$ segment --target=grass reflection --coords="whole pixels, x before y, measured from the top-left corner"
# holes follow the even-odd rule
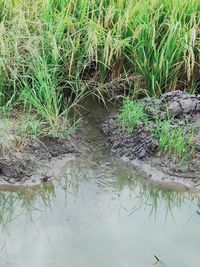
[[[51,202],[55,197],[55,193],[53,184],[47,184],[49,185],[44,185],[36,187],[31,187],[18,190],[4,190],[0,191],[0,230],[7,230],[7,226],[15,219],[19,216],[23,215],[31,219],[32,219],[32,215],[34,211],[43,211],[48,208],[51,208]]]
[[[32,221],[34,212],[43,212],[50,209],[56,197],[56,191],[62,197],[67,207],[68,203],[68,199],[76,200],[81,192],[80,188],[87,183],[89,190],[95,190],[95,186],[103,188],[97,191],[101,194],[101,192],[112,195],[118,196],[122,205],[122,209],[126,212],[127,216],[131,216],[134,212],[142,209],[146,209],[148,214],[156,219],[161,212],[165,219],[172,218],[175,220],[175,216],[177,209],[181,209],[188,201],[193,201],[197,208],[194,212],[200,216],[200,201],[198,196],[193,195],[164,188],[158,188],[158,187],[141,180],[134,172],[130,172],[130,169],[125,167],[113,168],[108,167],[105,173],[100,173],[103,176],[99,176],[99,167],[91,169],[83,169],[81,165],[80,167],[74,166],[70,166],[64,178],[54,184],[47,184],[36,187],[31,187],[18,190],[6,190],[0,191],[0,230],[7,230],[8,225],[19,216],[24,216]],[[132,203],[130,208],[125,207],[127,203]],[[128,197],[132,200],[127,202],[127,198]],[[123,197],[125,191],[125,200]]]
[[[197,207],[197,211],[196,211],[199,216],[200,216],[200,199],[198,199]]]
[[[128,193],[133,202],[133,206],[131,210],[126,208],[125,205],[122,208],[126,211],[128,216],[132,214],[137,210],[143,209],[147,209],[149,212],[149,216],[153,216],[156,220],[156,218],[160,212],[164,213],[165,221],[169,218],[175,220],[175,216],[177,209],[181,209],[188,201],[192,201],[198,207],[197,213],[200,215],[200,202],[198,196],[193,194],[185,193],[184,192],[166,188],[160,188],[154,184],[150,183],[146,180],[142,180],[134,171],[126,166],[122,165],[116,167],[115,171],[111,171],[109,168],[104,170],[104,175],[101,177],[99,177],[99,172],[96,171],[99,170],[99,166],[96,166],[93,171],[85,169],[80,168],[75,166],[69,170],[65,177],[60,183],[61,188],[65,191],[66,201],[68,195],[73,196],[74,200],[78,196],[81,185],[87,181],[94,181],[98,187],[102,187],[102,191],[108,190],[112,194],[114,193],[120,197],[123,194],[124,190],[128,190]],[[123,202],[123,199],[119,200]]]
[[[115,181],[113,181],[112,185],[115,190],[119,195],[125,189],[127,189],[131,198],[133,199],[134,207],[131,212],[129,210],[128,215],[132,214],[135,211],[139,209],[149,209],[149,215],[156,217],[161,211],[165,213],[165,220],[169,217],[173,218],[175,221],[175,212],[177,209],[181,209],[188,200],[193,201],[198,207],[197,213],[200,215],[200,201],[198,196],[193,194],[162,187],[162,188],[145,180],[143,180],[135,174],[131,174],[126,171],[122,170],[120,175],[119,171]]]

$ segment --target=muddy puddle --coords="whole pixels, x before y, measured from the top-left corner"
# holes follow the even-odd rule
[[[159,188],[154,184],[148,184],[139,177],[132,167],[114,157],[106,147],[104,138],[97,125],[101,119],[97,117],[98,105],[96,111],[88,114],[88,119],[81,132],[85,146],[84,153],[78,160],[70,161],[62,169],[62,175],[52,182],[35,187],[9,190],[5,188],[0,192],[0,267],[7,267],[85,267],[146,267],[151,266],[186,267],[191,266],[200,267],[200,256],[199,252],[200,244],[200,203],[199,196],[176,189]],[[155,256],[160,259],[157,263]]]

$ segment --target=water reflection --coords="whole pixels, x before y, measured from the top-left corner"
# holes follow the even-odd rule
[[[29,188],[18,191],[0,191],[0,222],[1,230],[0,253],[2,257],[3,265],[11,267],[15,266],[24,267],[30,262],[30,267],[52,267],[56,266],[63,267],[67,265],[73,267],[82,266],[87,267],[114,266],[118,267],[131,266],[134,261],[142,267],[151,266],[155,262],[156,266],[166,266],[171,267],[182,266],[186,267],[173,252],[180,246],[186,256],[187,244],[183,241],[187,240],[191,246],[190,255],[194,257],[194,267],[197,262],[196,249],[199,239],[195,238],[198,227],[194,219],[190,221],[190,226],[184,224],[189,221],[191,214],[200,214],[200,202],[199,197],[166,189],[161,189],[141,181],[134,172],[125,165],[116,161],[108,164],[91,164],[87,167],[81,163],[71,163],[63,178],[52,183],[37,187]],[[167,226],[167,233],[163,226],[163,218]],[[161,260],[156,263],[154,254]],[[116,255],[120,255],[119,261]]]
[[[0,191],[0,230],[7,230],[7,226],[14,220],[19,216],[23,216],[32,220],[32,215],[34,211],[42,212],[47,209],[51,209],[51,205],[56,196],[55,193],[55,189],[53,184],[44,185],[35,187],[25,188],[18,188],[18,190],[4,190]]]
[[[200,200],[198,198],[197,209],[197,213],[200,217]]]
[[[165,221],[169,217],[175,221],[176,217],[175,212],[183,207],[186,202],[191,201],[196,208],[196,213],[200,216],[200,201],[198,196],[166,189],[159,188],[142,180],[137,176],[135,172],[122,163],[120,166],[119,162],[115,162],[114,166],[111,164],[107,164],[99,171],[99,165],[90,166],[90,169],[84,168],[81,164],[76,164],[69,166],[64,177],[60,181],[35,187],[26,188],[18,190],[9,190],[0,191],[0,229],[5,230],[8,225],[19,216],[23,216],[33,221],[33,212],[44,212],[50,209],[59,194],[63,196],[63,202],[67,207],[68,203],[68,199],[72,197],[75,202],[79,195],[79,189],[86,183],[93,184],[101,191],[103,190],[108,192],[112,198],[118,198],[120,202],[120,214],[130,216],[141,209],[146,210],[147,216],[156,218],[162,207],[162,212],[165,212]],[[129,206],[127,206],[127,196],[131,200],[132,206],[128,200]],[[123,194],[127,195],[125,199],[123,199]]]
[[[93,123],[93,117],[91,117],[91,124],[85,127],[83,132],[86,149],[85,154],[79,161],[71,162],[66,168],[66,174],[59,180],[55,180],[52,184],[18,190],[8,190],[0,191],[0,225],[1,233],[0,244],[1,266],[16,267],[56,267],[76,267],[80,266],[89,267],[113,267],[139,266],[143,267],[152,266],[155,261],[154,254],[160,259],[155,266],[182,267],[199,267],[199,253],[200,239],[198,235],[199,229],[200,201],[198,196],[196,196],[167,189],[162,189],[141,180],[131,168],[108,153],[104,145],[105,143],[99,130]],[[96,116],[97,108],[93,114]]]
[[[193,205],[198,207],[199,211],[196,212],[200,215],[200,201],[198,196],[193,194],[180,192],[165,188],[161,188],[146,181],[142,180],[138,177],[136,173],[125,165],[121,164],[117,162],[118,167],[111,165],[102,166],[104,171],[99,172],[98,167],[100,166],[96,166],[93,171],[88,172],[78,168],[75,166],[69,170],[67,174],[60,184],[65,192],[66,196],[70,193],[74,196],[77,196],[79,192],[79,188],[81,184],[87,181],[93,181],[101,190],[105,190],[109,191],[111,195],[115,195],[120,199],[121,195],[123,195],[124,191],[128,194],[134,204],[132,208],[130,209],[126,207],[126,201],[122,202],[120,207],[126,212],[128,216],[132,215],[136,211],[142,209],[148,210],[148,216],[152,216],[156,219],[157,215],[160,211],[160,207],[165,213],[165,221],[169,217],[175,220],[176,216],[174,213],[177,209],[181,209],[187,201],[191,201]]]
[[[184,194],[181,192],[175,191],[168,189],[164,188],[160,188],[154,185],[150,184],[145,181],[141,181],[141,179],[136,177],[130,176],[129,175],[121,180],[121,177],[118,177],[119,179],[115,181],[114,185],[116,190],[118,189],[118,194],[126,187],[131,197],[138,200],[137,203],[139,204],[133,209],[148,208],[150,216],[154,216],[155,220],[158,212],[161,205],[164,206],[165,216],[166,220],[168,216],[171,216],[174,220],[175,218],[172,210],[180,209],[184,205],[185,201],[192,200],[196,201],[197,197],[193,196],[186,193]]]
[[[145,181],[141,182],[140,179],[128,177],[125,179],[121,179],[119,176],[119,179],[113,183],[115,190],[118,190],[118,193],[122,192],[125,187],[127,189],[132,199],[137,199],[137,205],[134,206],[132,211],[127,211],[129,216],[135,211],[139,209],[144,208],[149,210],[149,216],[153,216],[155,219],[160,212],[161,207],[165,214],[165,220],[173,218],[174,222],[176,217],[174,213],[176,213],[177,209],[181,209],[185,203],[189,201],[193,202],[194,206],[198,206],[200,202],[198,196],[169,189],[164,188],[160,188],[156,186],[146,182]]]

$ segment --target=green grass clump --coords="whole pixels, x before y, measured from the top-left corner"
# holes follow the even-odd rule
[[[123,103],[123,108],[121,113],[119,117],[119,120],[123,128],[129,132],[129,133],[133,132],[136,126],[141,123],[146,122],[148,118],[146,112],[145,112],[143,103],[140,101],[125,99]]]
[[[162,121],[157,121],[156,123],[156,127],[155,134],[157,138],[159,146],[159,149],[160,153],[165,153],[171,156],[172,156],[173,160],[175,161],[180,160],[178,161],[182,162],[190,158],[191,154],[193,153],[195,148],[192,142],[194,134],[195,133],[191,132],[185,133],[184,130],[183,126],[179,126],[177,127],[173,126],[171,121],[172,120],[169,119]]]

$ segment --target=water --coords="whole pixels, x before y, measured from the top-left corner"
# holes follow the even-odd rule
[[[17,267],[122,267],[144,267],[153,266],[156,262],[156,266],[180,267],[200,267],[200,234],[199,197],[185,193],[158,188],[154,185],[147,184],[133,171],[131,167],[113,157],[106,148],[104,140],[95,123],[95,119],[91,113],[82,133],[84,142],[86,146],[83,156],[77,161],[70,162],[66,167],[64,176],[56,180],[52,184],[16,191],[0,191],[0,266]],[[154,254],[161,260],[157,263]]]

